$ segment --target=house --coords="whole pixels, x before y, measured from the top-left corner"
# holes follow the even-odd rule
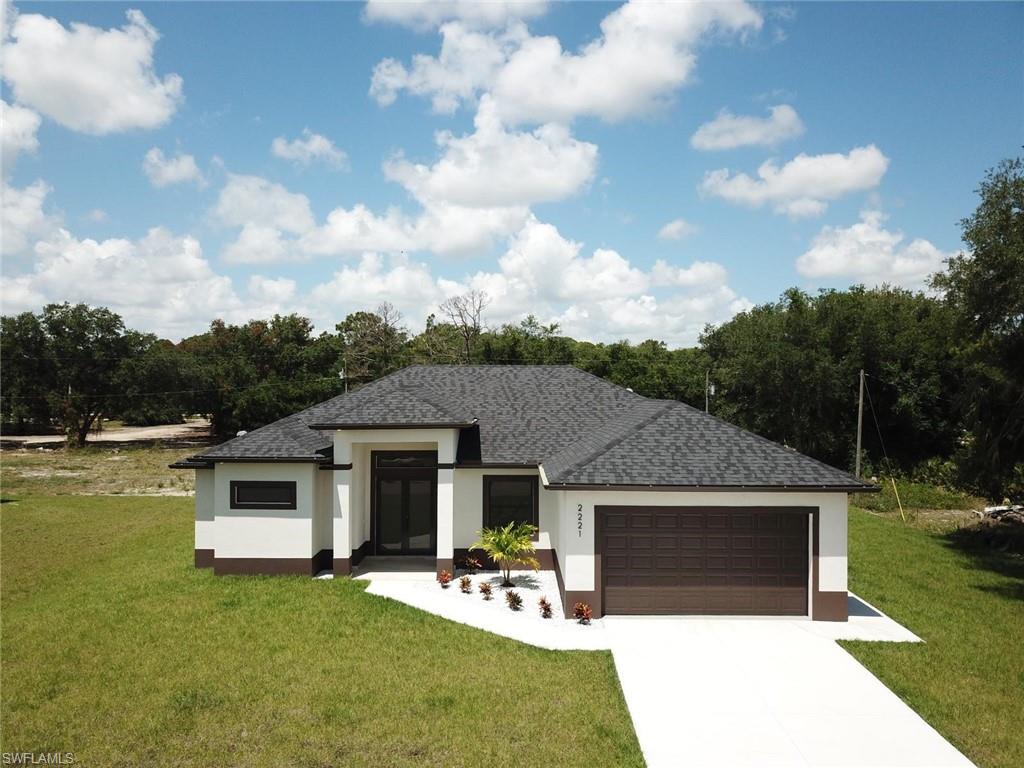
[[[367,555],[431,556],[438,570],[452,570],[482,528],[521,519],[538,525],[537,551],[542,567],[556,572],[564,606],[586,601],[597,616],[608,614],[805,615],[817,620],[847,620],[847,494],[875,489],[848,474],[676,401],[650,399],[569,366],[412,366],[171,465],[196,471],[195,563],[219,574],[311,574],[330,569],[344,576]]]

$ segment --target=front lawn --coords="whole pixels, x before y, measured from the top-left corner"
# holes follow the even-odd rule
[[[297,577],[220,577],[192,568],[192,499],[185,498],[32,495],[2,504],[2,674],[2,751],[73,752],[81,765],[270,766],[552,766],[642,765],[642,759],[609,653],[543,651],[457,624],[364,593],[362,584],[345,579],[320,581]]]
[[[950,534],[958,523],[949,521],[940,531],[934,521],[917,520],[904,525],[896,515],[878,515],[851,507],[849,522],[850,588],[923,638],[924,644],[842,642],[853,655],[979,766],[1015,768],[1024,764],[1024,654],[1020,649],[1024,631],[1024,557],[985,549],[963,550],[953,546]]]

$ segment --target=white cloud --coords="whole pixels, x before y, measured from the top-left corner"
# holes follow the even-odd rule
[[[45,303],[57,301],[81,302],[107,307],[122,315],[130,327],[151,330],[172,338],[200,330],[215,316],[230,316],[243,310],[242,302],[233,290],[230,278],[215,274],[203,256],[198,241],[190,237],[179,237],[160,227],[151,229],[142,239],[79,240],[63,228],[34,244],[34,268],[31,272],[7,277],[3,283],[4,312],[39,310]]]
[[[162,188],[171,185],[185,183],[194,183],[201,187],[206,186],[206,180],[197,165],[194,156],[180,153],[172,158],[166,157],[161,149],[154,147],[149,150],[144,157],[142,168],[154,187]]]
[[[435,27],[447,21],[457,20],[478,28],[503,26],[511,20],[529,18],[544,14],[548,0],[368,0],[364,11],[366,20],[401,24],[422,30]]]
[[[279,263],[298,257],[291,240],[285,238],[282,232],[277,228],[250,222],[244,225],[237,238],[225,247],[221,255],[228,263],[245,264]]]
[[[565,52],[556,37],[535,37],[525,40],[498,75],[492,89],[503,117],[511,122],[567,122],[578,116],[596,116],[612,122],[653,110],[690,79],[696,63],[695,47],[701,38],[713,31],[742,32],[761,28],[762,18],[753,7],[744,2],[732,1],[709,3],[651,3],[634,0],[612,11],[601,23],[601,36],[575,53]]]
[[[727,272],[723,266],[715,262],[696,261],[687,267],[679,267],[671,265],[663,260],[657,260],[654,265],[651,272],[652,279],[655,285],[691,287],[724,285],[727,280]]]
[[[942,251],[925,239],[915,239],[905,245],[903,232],[886,230],[883,225],[887,217],[879,210],[868,210],[861,213],[859,222],[848,227],[825,226],[814,239],[810,248],[796,260],[797,271],[806,277],[824,279],[845,279],[870,285],[891,284],[913,289],[924,288],[930,275],[943,269],[944,260],[956,254]]]
[[[431,96],[433,111],[443,114],[451,114],[463,103],[473,100],[477,93],[488,87],[513,51],[528,35],[524,24],[514,24],[499,34],[476,31],[459,22],[450,22],[440,27],[442,39],[441,50],[437,57],[421,54],[414,55],[409,69],[393,58],[382,59],[374,69],[369,94],[382,106],[390,105],[402,89],[418,96]]]
[[[787,104],[770,107],[769,117],[736,116],[726,109],[721,110],[714,120],[700,126],[691,138],[691,145],[698,150],[718,150],[731,149],[744,146],[774,146],[787,139],[798,137],[804,133],[805,128],[795,109]]]
[[[758,169],[756,179],[744,173],[730,174],[729,169],[721,169],[707,173],[700,187],[702,193],[722,198],[730,202],[756,207],[771,204],[776,212],[796,217],[820,215],[827,209],[827,202],[852,192],[867,190],[877,186],[887,170],[889,160],[874,144],[856,148],[845,155],[838,153],[809,156],[802,153],[781,167],[771,160],[765,162]]]
[[[269,278],[259,275],[252,275],[248,282],[248,293],[250,297],[266,304],[285,305],[296,297],[297,291],[297,285],[295,281],[287,278]]]
[[[311,132],[309,128],[305,128],[300,138],[289,141],[282,137],[275,138],[272,143],[272,154],[280,158],[289,160],[306,167],[318,161],[337,168],[344,168],[347,163],[347,154],[335,146],[331,140],[319,134]]]
[[[19,154],[24,152],[33,153],[38,149],[39,144],[36,134],[41,122],[40,116],[35,112],[16,104],[12,105],[0,98],[0,160],[5,176],[13,167]]]
[[[762,18],[752,6],[739,0],[709,3],[677,3],[632,1],[611,12],[601,23],[601,36],[575,53],[563,50],[557,37],[531,37],[521,23],[512,23],[498,32],[479,32],[479,25],[452,23],[441,28],[442,47],[438,57],[415,55],[409,68],[393,59],[383,60],[374,71],[370,93],[383,105],[392,103],[400,89],[432,98],[435,112],[451,112],[483,91],[492,93],[501,119],[509,123],[568,123],[578,116],[595,116],[612,122],[657,108],[690,79],[696,63],[696,48],[701,39],[715,32],[740,33],[761,28]],[[474,7],[485,8],[490,4],[478,2]]]
[[[126,24],[119,29],[106,30],[75,22],[67,29],[54,19],[37,14],[17,14],[4,42],[3,77],[10,85],[16,101],[41,113],[70,129],[91,134],[103,134],[139,128],[152,128],[167,122],[182,99],[182,79],[175,73],[160,78],[154,70],[153,49],[160,35],[139,10],[128,10]]]
[[[244,227],[249,224],[295,234],[302,234],[314,228],[315,224],[309,200],[305,195],[290,192],[284,187],[257,176],[229,174],[228,181],[220,193],[214,212],[217,219],[227,226]]]
[[[51,189],[44,181],[38,180],[26,187],[19,188],[3,183],[0,204],[0,221],[2,225],[0,232],[0,252],[5,256],[24,254],[35,239],[48,236],[60,225],[58,217],[47,214],[44,210],[45,201]]]
[[[682,218],[677,218],[667,223],[661,227],[658,233],[658,237],[663,240],[679,240],[697,231],[697,227],[689,222]]]
[[[404,185],[424,205],[439,201],[469,207],[503,207],[564,199],[576,192],[593,178],[598,152],[596,145],[574,139],[566,128],[555,124],[541,126],[533,132],[508,132],[497,117],[493,101],[486,95],[481,101],[475,120],[475,132],[459,138],[445,131],[438,134],[437,141],[443,153],[439,161],[431,166],[411,163],[401,158],[388,162],[385,167],[386,176]]]

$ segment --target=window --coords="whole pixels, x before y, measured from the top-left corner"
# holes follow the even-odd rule
[[[296,509],[296,483],[292,481],[230,481],[231,509]]]
[[[484,526],[490,528],[506,525],[510,522],[523,522],[538,526],[538,478],[534,476],[483,476],[483,500]]]
[[[411,468],[433,468],[437,466],[437,452],[419,451],[409,451],[400,453],[378,452],[373,452],[376,468],[396,468],[400,469]]]

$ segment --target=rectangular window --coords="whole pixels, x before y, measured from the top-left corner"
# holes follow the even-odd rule
[[[293,510],[297,508],[296,482],[292,481],[230,481],[231,509],[284,509]]]
[[[538,478],[534,476],[495,476],[483,476],[483,508],[484,526],[490,528],[500,527],[512,522],[523,522],[539,526]]]

